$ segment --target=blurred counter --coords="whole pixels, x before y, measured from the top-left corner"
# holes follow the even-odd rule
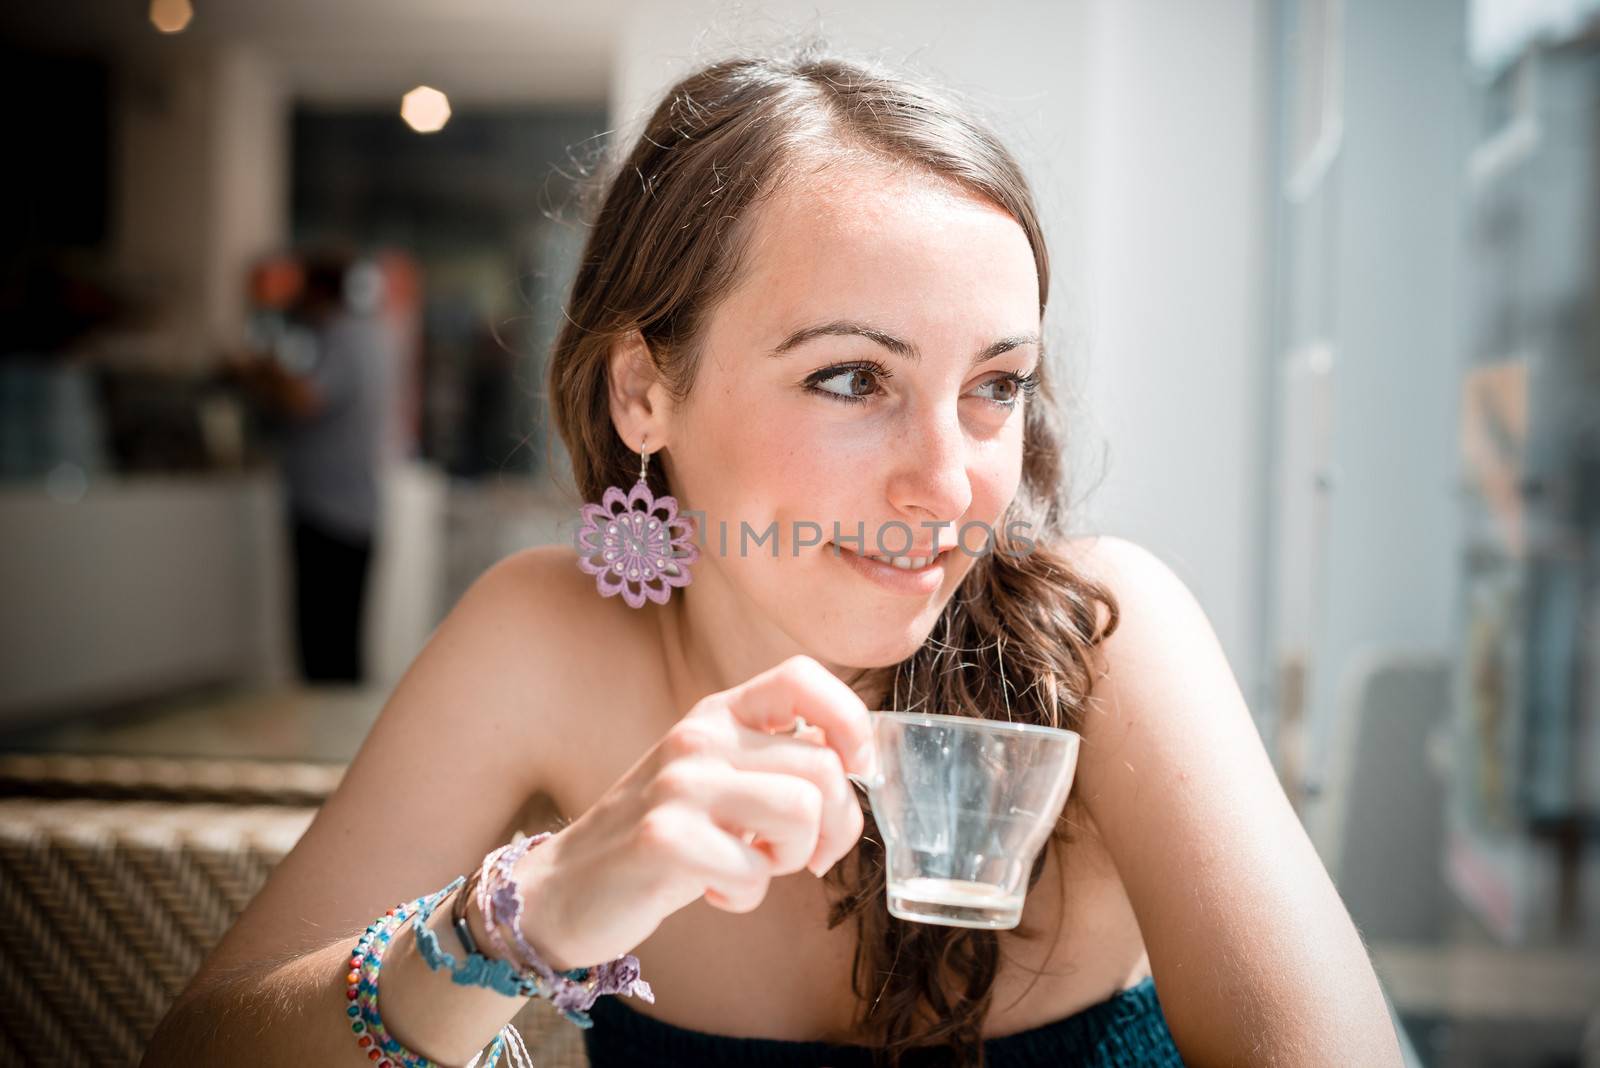
[[[288,546],[281,488],[275,472],[267,470],[239,474],[95,477],[78,493],[66,497],[42,483],[0,487],[0,529],[6,530],[6,552],[0,556],[0,729],[217,683],[282,685],[292,681]],[[407,463],[388,468],[384,481],[384,538],[377,548],[368,610],[367,649],[372,681],[380,685],[396,680],[442,616],[446,492],[444,478],[428,465]]]
[[[0,753],[141,757],[273,760],[345,765],[352,759],[387,698],[387,691],[376,687],[338,686],[289,686],[276,688],[239,688],[219,687],[116,709],[114,716],[80,718],[11,731],[0,737]]]

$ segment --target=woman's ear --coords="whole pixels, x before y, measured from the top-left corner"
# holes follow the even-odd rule
[[[669,445],[669,430],[672,407],[670,394],[661,378],[648,345],[637,329],[630,331],[613,343],[609,356],[609,396],[612,419],[619,433],[632,449],[639,451],[642,443],[652,452]]]

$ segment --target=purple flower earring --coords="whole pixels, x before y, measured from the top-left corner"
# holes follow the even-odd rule
[[[630,607],[639,608],[648,600],[663,605],[668,601],[672,587],[684,587],[692,581],[687,565],[699,559],[691,521],[678,515],[676,499],[670,495],[655,499],[646,482],[646,454],[641,445],[639,477],[630,492],[614,485],[607,488],[600,503],[586,503],[581,510],[583,522],[576,535],[580,570],[595,576],[599,593],[606,597],[620,594]]]

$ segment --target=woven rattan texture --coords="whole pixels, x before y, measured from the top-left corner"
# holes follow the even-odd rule
[[[209,951],[311,821],[315,807],[145,801],[0,797],[0,1065],[136,1065],[149,1034]],[[586,1068],[580,1032],[541,1001],[532,1001],[515,1020],[539,1068]],[[368,1063],[351,1042],[349,1065]]]
[[[74,797],[126,800],[210,801],[244,804],[320,805],[332,792],[344,774],[344,765],[301,762],[102,755],[0,753],[0,797]]]

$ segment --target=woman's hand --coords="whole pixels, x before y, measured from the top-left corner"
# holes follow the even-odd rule
[[[588,812],[524,857],[516,872],[527,902],[523,918],[524,935],[557,969],[595,964],[631,951],[669,915],[704,896],[709,904],[733,912],[750,912],[763,901],[770,879],[807,868],[820,876],[852,849],[863,828],[862,812],[846,773],[871,775],[872,753],[868,710],[852,689],[811,657],[795,656],[735,687],[704,698],[602,796]],[[804,721],[806,735],[821,734],[820,744],[793,732]]]

